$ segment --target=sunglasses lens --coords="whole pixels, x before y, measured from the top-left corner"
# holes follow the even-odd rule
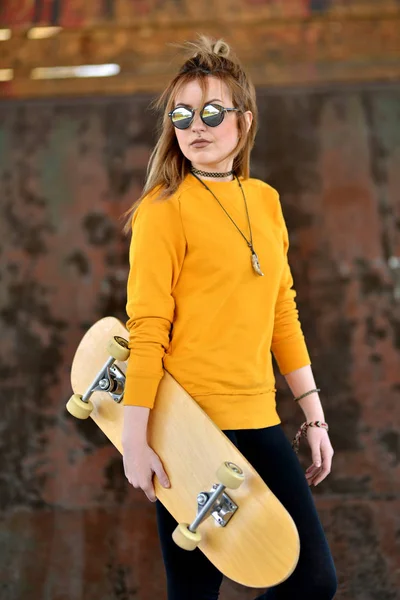
[[[176,128],[181,129],[185,129],[189,127],[192,120],[192,116],[193,116],[191,111],[183,107],[178,107],[172,111],[171,118],[173,124]]]
[[[206,125],[213,127],[218,126],[222,122],[224,117],[224,113],[223,108],[217,105],[209,104],[203,108],[202,113],[202,118]]]

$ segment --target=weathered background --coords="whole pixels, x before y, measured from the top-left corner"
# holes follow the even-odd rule
[[[0,274],[1,379],[0,600],[149,600],[165,598],[165,580],[156,532],[154,507],[125,482],[120,456],[91,422],[76,422],[64,409],[70,393],[69,368],[79,338],[96,319],[111,314],[125,320],[128,239],[122,236],[120,216],[140,192],[155,133],[149,102],[175,69],[179,55],[165,44],[194,37],[197,31],[225,36],[245,63],[257,84],[261,126],[253,156],[252,175],[272,183],[280,192],[291,239],[290,257],[297,287],[301,316],[335,449],[334,468],[327,480],[313,491],[337,564],[340,600],[396,600],[400,585],[399,400],[400,386],[400,190],[400,13],[397,2],[284,1],[243,0],[193,3],[183,1],[20,2],[2,4],[0,25],[12,27],[13,36],[0,44],[0,68],[14,69],[14,80],[0,84],[3,100],[0,104]],[[31,81],[30,70],[35,67],[116,61],[124,67],[119,76],[107,79]],[[292,437],[302,417],[279,377],[279,408],[288,437]],[[27,40],[27,28],[33,23],[62,24],[64,28],[54,39]],[[226,580],[221,596],[223,600],[253,599],[254,593]],[[303,449],[304,466],[310,457]]]

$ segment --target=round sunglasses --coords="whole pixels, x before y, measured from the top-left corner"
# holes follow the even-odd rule
[[[200,112],[200,117],[204,124],[210,127],[215,127],[221,124],[224,119],[225,113],[236,111],[240,112],[240,109],[236,108],[226,108],[217,104],[211,103],[205,105]],[[169,116],[174,127],[178,129],[187,129],[191,124],[194,118],[195,109],[179,106],[167,114]]]

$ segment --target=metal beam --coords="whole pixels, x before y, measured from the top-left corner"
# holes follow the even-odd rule
[[[83,29],[64,29],[54,39],[28,40],[24,31],[18,31],[7,41],[1,42],[0,69],[14,68],[14,80],[0,85],[0,95],[11,97],[27,97],[93,94],[129,94],[139,91],[157,92],[174,74],[182,56],[170,43],[195,38],[199,31],[218,37],[222,37],[232,44],[233,48],[249,71],[256,85],[263,86],[313,85],[330,83],[370,81],[400,81],[400,9],[395,15],[370,18],[366,17],[335,19],[321,15],[309,19],[275,20],[249,19],[245,22],[233,21],[210,22],[200,21],[170,25],[153,23],[146,26],[107,26]],[[33,68],[102,63],[118,63],[121,68],[120,74],[109,78],[32,81],[30,75]]]

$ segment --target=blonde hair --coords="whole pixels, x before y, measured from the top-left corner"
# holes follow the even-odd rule
[[[230,46],[222,39],[214,40],[204,35],[199,35],[197,40],[176,46],[188,52],[189,56],[176,75],[158,99],[153,102],[153,107],[162,113],[158,124],[159,138],[151,154],[147,168],[145,185],[140,197],[120,218],[128,217],[122,231],[127,234],[130,230],[132,215],[146,195],[159,186],[158,200],[166,199],[176,192],[183,180],[190,170],[190,163],[180,150],[173,127],[168,114],[173,109],[176,97],[181,88],[190,81],[197,80],[202,88],[204,103],[207,86],[207,76],[215,76],[226,84],[232,95],[233,105],[242,111],[236,113],[239,132],[239,140],[237,145],[229,155],[229,159],[234,156],[233,167],[236,175],[248,179],[250,172],[250,153],[253,146],[258,125],[258,115],[255,88],[240,63],[232,54]],[[241,114],[246,111],[251,111],[254,116],[248,133],[246,122]]]

